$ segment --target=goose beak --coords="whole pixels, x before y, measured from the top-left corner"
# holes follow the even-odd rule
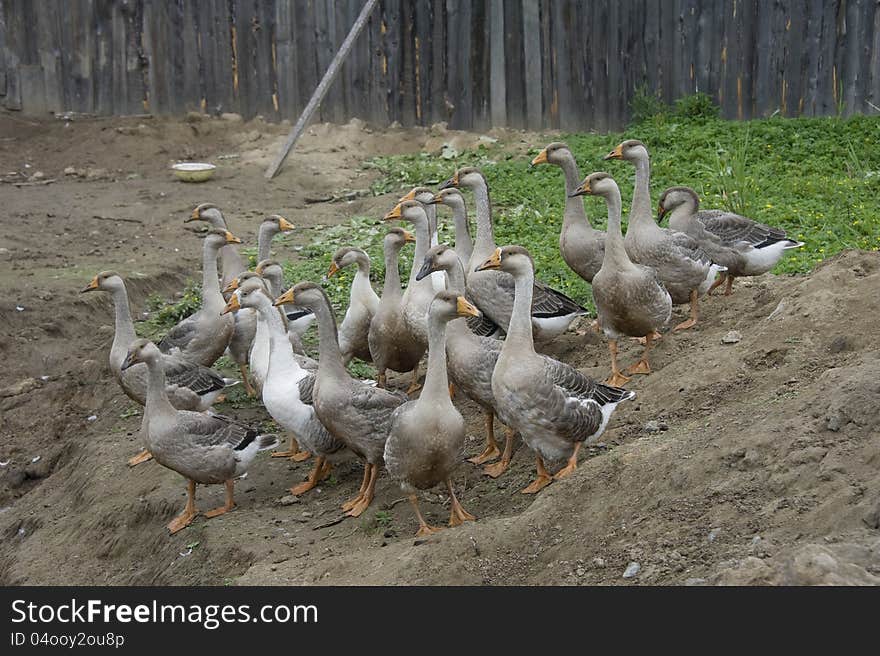
[[[293,287],[286,292],[277,298],[273,303],[274,306],[278,306],[286,304],[290,304],[294,303],[294,298]]]
[[[197,206],[188,218],[184,220],[185,223],[201,219],[200,210]]]
[[[459,296],[457,299],[457,314],[462,317],[470,316],[477,317],[481,316],[481,312],[463,296]]]
[[[496,249],[492,256],[487,260],[475,268],[475,271],[481,271],[491,269],[498,269],[501,264],[501,248],[496,248]]]
[[[238,296],[239,295],[233,294],[230,298],[226,305],[221,313],[221,316],[231,312],[238,311],[241,307]]]
[[[393,220],[397,220],[401,219],[402,215],[402,208],[399,202],[394,208],[383,217],[383,220],[388,221]]]
[[[545,147],[531,162],[531,166],[537,166],[541,164],[545,164],[548,163],[547,150]]]
[[[136,352],[132,351],[128,352],[120,368],[123,371],[137,363],[140,362],[137,358]]]
[[[279,228],[282,232],[286,232],[294,229],[294,225],[287,220],[283,217],[279,217]]]
[[[440,194],[435,194],[430,203],[431,204],[442,204],[443,202],[443,196]]]
[[[404,235],[405,243],[415,243],[416,239],[414,234],[408,231],[404,230]]]
[[[265,268],[265,266],[264,262],[260,262],[255,268],[255,272],[258,276],[262,277],[263,272]]]
[[[658,206],[658,222],[661,221],[667,212],[667,211],[663,204],[661,202]]]
[[[617,159],[623,159],[623,154],[622,152],[623,144],[619,144],[619,145],[607,155],[603,157],[604,160]]]
[[[79,292],[84,293],[96,290],[100,287],[99,286],[98,278],[96,275],[89,284]]]
[[[230,232],[226,230],[225,236],[226,234],[226,240],[227,244],[241,244],[242,242],[241,240]]]
[[[326,275],[328,279],[329,278],[339,271],[339,268],[336,262],[331,262],[330,266]]]
[[[223,294],[234,292],[239,286],[239,279],[236,277],[231,280],[222,291]]]
[[[441,190],[448,188],[455,187],[457,188],[459,185],[459,173],[457,170],[454,175],[449,179],[440,185],[438,189]]]
[[[402,197],[400,198],[399,203],[401,203],[410,200],[415,200],[416,193],[416,189],[414,187],[412,190]]]
[[[422,266],[416,276],[416,281],[420,281],[429,275],[434,272],[433,263],[430,257],[426,257]]]
[[[592,193],[590,187],[589,181],[585,179],[579,187],[578,187],[568,196],[572,198],[579,196]]]

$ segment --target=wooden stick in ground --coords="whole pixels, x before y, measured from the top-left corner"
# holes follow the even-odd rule
[[[330,64],[328,68],[305,108],[290,133],[279,154],[264,174],[266,179],[271,179],[277,174],[292,148],[304,130],[309,121],[323,99],[341,68],[357,37],[364,27],[378,0],[367,0],[360,14]]]

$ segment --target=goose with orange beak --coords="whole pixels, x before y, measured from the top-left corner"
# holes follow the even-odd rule
[[[566,364],[535,352],[530,312],[534,282],[534,264],[527,250],[519,246],[498,247],[477,270],[503,270],[513,277],[515,285],[515,300],[508,333],[492,374],[492,389],[496,402],[496,410],[503,422],[521,434],[524,442],[536,455],[537,478],[521,492],[528,494],[536,493],[555,480],[566,477],[576,469],[578,452],[585,442],[593,442],[601,436],[618,404],[635,396],[633,392],[599,383]],[[558,465],[562,465],[553,476],[549,471]]]
[[[205,237],[203,245],[202,270],[201,308],[172,328],[160,342],[157,347],[164,353],[178,353],[187,359],[209,367],[225,352],[233,333],[235,323],[231,314],[221,315],[226,303],[221,292],[217,269],[218,254],[222,247],[229,244],[240,244],[241,240],[228,231],[211,229]]]
[[[370,323],[368,333],[368,344],[372,360],[377,370],[377,383],[380,388],[386,387],[387,370],[403,373],[412,371],[411,388],[417,389],[419,377],[418,366],[425,348],[412,338],[404,320],[403,311],[404,294],[401,285],[398,265],[399,255],[405,244],[415,242],[415,236],[402,228],[390,228],[383,241],[385,268],[385,277],[383,290],[378,307]]]
[[[366,252],[358,248],[342,247],[334,253],[327,274],[328,279],[350,266],[356,266],[356,271],[350,288],[349,305],[339,329],[339,340],[343,359],[346,364],[356,357],[365,362],[372,362],[368,338],[370,324],[379,307],[380,301],[370,282],[370,259]]]
[[[600,324],[609,341],[612,373],[606,384],[617,386],[624,385],[632,374],[648,374],[651,370],[648,359],[656,335],[668,324],[673,302],[654,269],[634,262],[628,256],[621,231],[621,200],[619,188],[611,176],[602,171],[588,176],[574,193],[580,195],[594,195],[602,197],[607,204],[608,227],[603,264],[593,281],[592,291]],[[640,360],[624,374],[619,370],[617,341],[626,336],[645,339],[645,348]]]
[[[531,166],[548,165],[555,166],[561,169],[564,175],[565,203],[559,240],[559,248],[563,259],[571,269],[587,282],[591,282],[601,266],[604,254],[605,232],[594,229],[587,217],[582,199],[572,194],[582,179],[574,156],[568,146],[561,142],[553,142],[545,147],[531,162]]]
[[[318,419],[331,436],[342,442],[365,463],[364,477],[358,495],[341,506],[349,516],[358,517],[365,511],[373,499],[379,470],[383,462],[384,447],[391,424],[392,412],[407,400],[404,395],[368,385],[351,377],[344,364],[339,346],[336,323],[330,302],[325,293],[319,286],[309,282],[300,282],[275,301],[276,305],[291,302],[311,309],[316,316],[319,338],[319,363],[313,391],[313,405]]]
[[[109,355],[110,369],[125,394],[141,406],[146,405],[148,377],[146,365],[141,364],[122,369],[122,365],[129,349],[136,340],[136,333],[130,312],[127,291],[122,277],[114,271],[104,271],[97,274],[81,293],[100,291],[108,293],[113,300],[115,311],[115,332]],[[205,411],[220,398],[225,388],[235,385],[238,381],[225,378],[215,371],[176,355],[162,354],[161,362],[166,374],[166,395],[173,406],[180,410]],[[151,459],[149,451],[143,451],[127,461],[130,467]]]
[[[236,244],[227,244],[221,248],[219,255],[220,270],[222,274],[221,287],[227,286],[232,279],[247,269]],[[198,205],[184,221],[185,224],[194,221],[203,221],[209,224],[212,229],[227,231],[228,227],[226,220],[220,209],[212,203],[203,203]]]
[[[449,397],[446,358],[446,332],[448,323],[460,317],[479,316],[479,311],[461,295],[447,291],[440,291],[432,300],[428,314],[428,330],[429,334],[428,363],[424,387],[418,399],[406,402],[394,411],[388,438],[384,447],[384,462],[389,475],[397,481],[410,500],[419,523],[418,536],[428,535],[439,530],[426,522],[419,509],[416,491],[429,489],[439,484],[445,484],[451,499],[449,526],[454,527],[476,518],[464,510],[455,493],[451,478],[460,461],[465,438],[465,421]]]

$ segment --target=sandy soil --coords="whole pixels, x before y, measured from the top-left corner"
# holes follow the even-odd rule
[[[139,313],[151,291],[172,296],[188,277],[198,277],[200,240],[181,223],[196,203],[211,200],[223,208],[234,232],[252,244],[260,217],[278,211],[300,226],[337,223],[352,215],[386,212],[395,198],[364,195],[375,174],[360,165],[368,155],[436,149],[454,138],[457,148],[480,137],[438,130],[373,131],[361,124],[312,127],[275,182],[266,183],[261,174],[287,127],[216,119],[123,119],[40,123],[0,114],[0,279],[6,292],[0,300],[0,584],[419,584],[551,584],[880,583],[880,354],[875,339],[880,300],[880,254],[845,252],[801,279],[769,276],[739,283],[735,295],[706,302],[703,322],[693,333],[665,338],[656,350],[653,375],[632,381],[639,398],[620,408],[599,446],[589,450],[576,473],[533,498],[519,494],[534,472],[531,455],[520,449],[508,474],[493,481],[465,462],[456,479],[463,505],[480,521],[414,541],[415,518],[396,486],[382,476],[371,512],[329,526],[361,481],[357,463],[344,463],[320,489],[284,506],[288,486],[304,478],[309,465],[262,458],[237,486],[237,511],[169,536],[163,526],[185,502],[181,477],[153,463],[129,469],[125,459],[137,451],[140,417],[109,376],[106,359],[113,332],[109,298],[77,293],[99,269],[114,268],[127,276],[134,309]],[[551,353],[593,375],[606,375],[607,347],[595,337],[569,334],[553,345]],[[168,164],[184,157],[221,163],[217,178],[202,185],[182,185],[167,173]],[[482,447],[482,421],[474,405],[462,402],[473,455]],[[430,522],[443,522],[448,513],[446,495],[429,493],[422,504]],[[494,134],[512,151],[543,144],[547,137],[518,133]],[[220,504],[221,488],[198,488],[202,509]],[[252,421],[267,418],[261,407],[222,410]],[[49,180],[54,184],[15,187],[12,182]],[[636,346],[625,346],[624,362],[636,358]],[[721,342],[731,330],[740,333],[738,343]],[[353,200],[312,202],[349,193]]]

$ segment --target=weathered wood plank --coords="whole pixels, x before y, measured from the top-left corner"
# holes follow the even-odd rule
[[[505,0],[504,5],[505,63],[507,112],[508,126],[522,129],[525,125],[525,74],[522,50],[523,39],[522,28],[522,3],[518,0]]]
[[[491,125],[500,127],[505,126],[507,121],[506,98],[505,49],[505,21],[503,0],[489,0],[490,60],[490,107]]]
[[[523,49],[525,76],[527,81],[525,87],[525,104],[526,126],[531,129],[540,129],[542,125],[542,77],[541,54],[540,5],[532,0],[523,0],[522,6],[523,24]]]

